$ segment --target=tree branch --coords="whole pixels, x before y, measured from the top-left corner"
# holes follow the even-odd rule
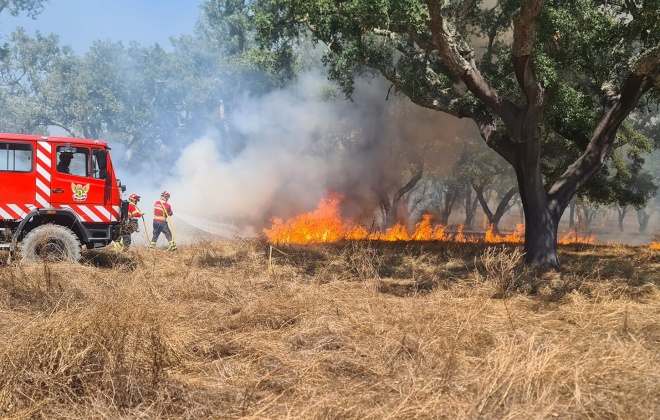
[[[478,113],[466,111],[462,111],[459,117],[466,117],[471,119],[475,122],[479,129],[480,135],[487,145],[501,156],[508,162],[513,165],[515,160],[515,149],[511,144],[503,142],[496,142],[494,139],[493,134],[498,130],[492,115],[485,113]]]
[[[475,185],[474,183],[470,183],[475,191],[477,197],[486,216],[489,223],[492,223],[494,216],[492,212],[489,207],[487,200],[486,200],[483,192],[484,188],[482,185]]]
[[[642,76],[647,76],[652,79],[653,86],[660,86],[660,43],[646,50],[632,60],[631,65],[631,73]]]
[[[471,9],[476,6],[478,0],[465,0],[458,13],[456,20],[456,27],[460,27],[464,25],[467,18]]]
[[[393,199],[393,203],[398,203],[402,196],[412,189],[422,177],[423,174],[424,162],[422,161],[417,164],[416,171],[408,182],[396,192]]]
[[[476,67],[474,50],[468,45],[449,22],[443,18],[438,0],[426,0],[430,18],[427,22],[427,26],[432,34],[434,46],[444,63],[453,75],[463,81],[471,92],[502,119],[510,127],[516,127],[516,107],[505,97],[500,96],[496,89],[487,81]]]
[[[613,85],[607,84],[603,86],[603,94],[605,111],[594,131],[586,149],[580,157],[571,165],[567,169],[551,188],[548,194],[548,198],[558,203],[562,209],[566,206],[574,194],[602,165],[615,140],[617,132],[621,124],[637,105],[641,96],[653,86],[654,79],[648,75],[641,75],[634,72],[627,77],[620,95]],[[644,66],[649,72],[657,69],[650,67]]]
[[[535,38],[536,31],[534,24],[543,9],[544,0],[525,0],[522,6],[513,17],[514,31],[512,53],[514,57],[522,57],[531,55]]]
[[[495,215],[496,218],[501,218],[507,210],[511,207],[510,202],[513,197],[518,193],[518,187],[513,187],[507,191],[501,200],[496,210]]]
[[[513,67],[517,82],[526,98],[523,127],[520,128],[520,132],[511,129],[514,142],[522,142],[533,138],[538,127],[546,101],[543,88],[536,78],[531,65],[531,56],[536,35],[535,23],[543,8],[543,0],[526,0],[513,18],[514,28],[512,58]]]

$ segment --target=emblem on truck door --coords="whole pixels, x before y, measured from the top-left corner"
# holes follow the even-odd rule
[[[76,201],[84,201],[87,199],[87,195],[90,188],[89,184],[85,185],[72,183],[71,185],[73,193],[73,199]]]

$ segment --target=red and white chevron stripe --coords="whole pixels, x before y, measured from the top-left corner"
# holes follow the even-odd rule
[[[36,192],[35,201],[38,207],[43,208],[50,207],[51,192],[50,189],[51,176],[52,158],[51,160],[52,147],[50,143],[45,141],[37,141],[36,178]]]
[[[0,204],[0,219],[11,220],[21,220],[36,206],[28,204]]]
[[[108,222],[115,222],[120,220],[120,206],[106,207],[99,205],[62,205],[61,208],[68,208],[78,215],[83,222],[95,222],[99,223]]]
[[[80,218],[82,222],[89,222],[106,223],[119,221],[120,217],[120,206],[107,207],[99,205],[58,205],[53,208],[67,208],[71,210]],[[34,205],[24,204],[0,204],[0,219],[21,221],[29,212],[36,208]]]

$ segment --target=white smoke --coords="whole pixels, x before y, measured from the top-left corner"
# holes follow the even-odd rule
[[[274,206],[285,203],[287,207],[307,210],[314,206],[326,192],[333,162],[323,157],[310,153],[310,148],[326,134],[332,132],[340,118],[341,103],[321,100],[321,90],[324,83],[317,77],[307,75],[296,85],[288,89],[276,91],[257,99],[245,100],[233,117],[234,130],[245,141],[245,148],[235,157],[228,161],[220,152],[221,140],[219,133],[211,133],[194,141],[184,149],[175,165],[175,173],[167,182],[167,187],[172,194],[171,202],[183,213],[203,218],[215,223],[262,224]]]
[[[440,114],[419,108],[411,114],[383,111],[394,109],[398,99],[393,97],[386,101],[389,87],[379,80],[358,84],[352,101],[345,100],[341,92],[335,99],[328,99],[327,92],[332,88],[325,75],[307,73],[295,85],[255,98],[246,98],[233,107],[231,117],[233,140],[216,131],[210,131],[184,148],[172,168],[154,168],[147,174],[127,177],[130,193],[137,192],[142,198],[147,214],[163,189],[171,193],[170,203],[177,219],[206,232],[225,236],[258,234],[264,226],[269,226],[271,217],[288,217],[313,210],[330,189],[350,195],[351,214],[366,214],[378,208],[378,199],[368,184],[375,177],[383,181],[386,177],[389,165],[383,161],[386,138],[410,144],[452,134],[451,123]],[[348,149],[336,139],[341,135],[346,139],[346,133],[355,133],[351,141],[376,140],[368,147]],[[224,152],[228,141],[240,140],[242,148],[230,158]],[[453,161],[453,151],[444,149],[441,154],[443,160]],[[453,131],[464,129],[463,123]]]

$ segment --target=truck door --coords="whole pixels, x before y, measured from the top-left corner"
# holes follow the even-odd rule
[[[120,180],[116,178],[112,164],[109,148],[107,149],[93,149],[93,167],[98,169],[99,178],[105,178],[105,188],[104,201],[105,207],[111,214],[111,221],[115,222],[121,220],[122,205],[121,192],[125,190],[125,187],[120,185]]]
[[[112,193],[110,186],[109,178],[111,175],[111,169],[107,150],[103,148],[92,148],[92,177],[104,181],[103,205],[107,206],[111,205]]]
[[[106,174],[97,167],[93,168],[93,149],[88,146],[72,143],[68,143],[64,145],[57,145],[54,151],[56,166],[52,174],[51,189],[51,201],[54,207],[67,207],[73,209],[85,222],[107,222],[109,217],[103,205],[106,200],[105,179]]]

